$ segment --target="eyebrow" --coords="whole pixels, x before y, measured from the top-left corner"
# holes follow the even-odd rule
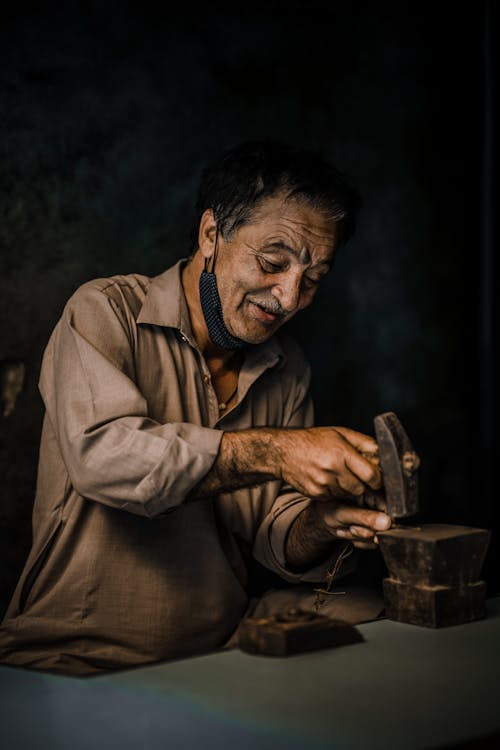
[[[274,241],[276,242],[269,243],[264,246],[263,250],[277,250],[275,251],[283,250],[291,254],[298,259],[300,263],[304,265],[311,261],[310,252],[306,249],[299,251],[291,247],[282,241]],[[331,264],[326,261],[322,261],[313,267],[322,266],[326,266],[329,270]]]

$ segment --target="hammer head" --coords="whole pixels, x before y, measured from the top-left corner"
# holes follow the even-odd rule
[[[383,476],[387,508],[387,513],[394,519],[402,519],[412,516],[419,511],[418,496],[418,468],[420,464],[419,457],[414,451],[409,439],[397,416],[392,412],[388,412],[375,417],[374,422],[376,437],[379,449],[379,458]]]

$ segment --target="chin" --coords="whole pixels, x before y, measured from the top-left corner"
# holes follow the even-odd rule
[[[273,321],[261,321],[250,315],[236,315],[234,318],[235,325],[231,325],[229,321],[226,322],[226,326],[231,334],[240,339],[246,343],[255,345],[263,343],[270,339],[286,321],[281,318]]]
[[[265,342],[271,338],[275,331],[265,334],[250,336],[249,334],[241,339],[248,344],[253,345],[261,344]]]
[[[249,344],[253,344],[254,345],[264,343],[272,337],[281,326],[274,326],[267,328],[261,327],[251,330],[247,329],[235,334],[237,337]]]

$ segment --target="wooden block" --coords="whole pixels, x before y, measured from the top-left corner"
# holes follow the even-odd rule
[[[410,584],[421,586],[462,586],[478,580],[490,538],[490,532],[484,529],[462,526],[438,524],[429,524],[421,526],[400,526],[378,534],[380,548],[391,578]]]
[[[386,612],[386,616],[390,619],[411,624],[436,628],[460,624],[483,618],[485,614],[485,583],[481,581],[458,587],[430,586],[415,586],[390,578],[383,580],[384,597]]]
[[[331,619],[321,615],[296,609],[292,609],[284,613],[264,618],[247,618],[240,624],[239,633],[239,648],[249,653],[282,656],[364,641],[361,634],[352,626],[342,621]]]

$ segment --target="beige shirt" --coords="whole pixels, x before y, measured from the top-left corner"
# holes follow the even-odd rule
[[[260,426],[310,426],[313,418],[309,387],[309,368],[295,343],[283,335],[247,349],[239,378],[236,405],[220,419],[217,400],[206,364],[194,340],[182,287],[180,262],[155,279],[132,275],[96,280],[82,286],[69,301],[46,349],[39,386],[46,407],[33,518],[33,547],[3,623],[0,639],[1,662],[80,675],[206,651],[222,646],[237,625],[247,605],[244,547],[249,545],[256,560],[289,581],[322,580],[331,561],[300,577],[287,570],[283,548],[289,526],[309,501],[275,481],[208,500],[186,501],[189,492],[213,466],[223,431]]]

